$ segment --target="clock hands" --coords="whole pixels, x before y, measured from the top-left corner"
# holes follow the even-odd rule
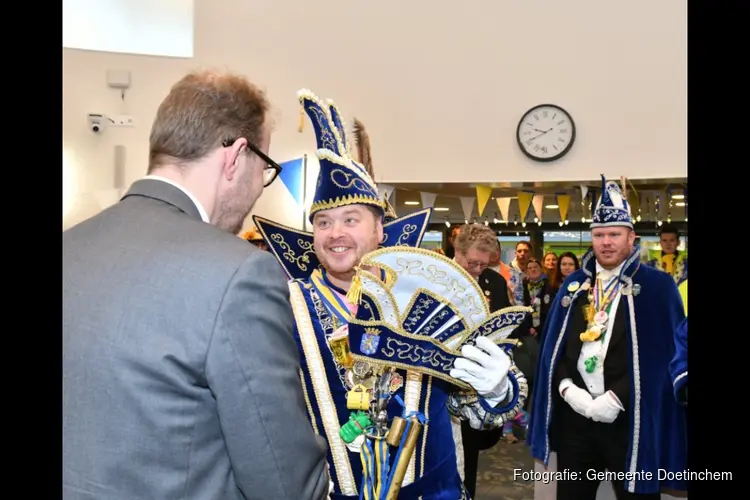
[[[548,130],[544,131],[542,131],[538,129],[532,129],[538,132],[541,132],[538,135],[528,140],[531,141],[532,141],[540,137],[553,130],[553,128],[549,128]]]

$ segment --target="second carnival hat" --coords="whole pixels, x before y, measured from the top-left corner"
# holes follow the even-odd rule
[[[622,226],[633,228],[631,212],[627,198],[615,181],[607,181],[602,174],[602,192],[592,216],[592,222],[590,225],[591,229],[603,227]]]
[[[298,92],[300,104],[312,123],[315,132],[317,145],[317,156],[320,166],[313,199],[309,212],[309,219],[312,223],[316,212],[357,204],[373,207],[383,218],[384,239],[380,247],[401,246],[419,247],[424,236],[432,213],[432,208],[426,208],[400,218],[387,200],[379,194],[374,178],[369,138],[363,124],[355,118],[353,132],[356,144],[356,150],[351,147],[341,115],[333,101],[329,100],[325,103],[309,90],[302,90]],[[319,265],[313,246],[313,234],[282,225],[261,217],[253,216],[254,222],[270,249],[282,266],[290,279],[307,279]],[[353,158],[356,151],[357,159]]]

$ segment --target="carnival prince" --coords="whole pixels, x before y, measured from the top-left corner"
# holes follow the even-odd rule
[[[355,306],[346,297],[361,258],[381,246],[401,245],[419,246],[429,220],[430,208],[401,218],[385,210],[391,208],[379,194],[373,179],[369,144],[361,124],[355,122],[359,162],[354,160],[340,113],[331,101],[325,103],[308,91],[299,91],[299,99],[315,130],[320,168],[309,218],[313,228],[312,235],[256,217],[255,221],[269,247],[290,276],[290,298],[295,316],[296,336],[301,356],[301,376],[310,421],[315,431],[326,438],[329,446],[328,459],[334,484],[333,500],[356,499],[362,490],[362,445],[364,438],[344,440],[341,427],[348,423],[354,409],[366,410],[369,399],[355,393],[355,387],[371,389],[376,379],[372,369],[365,363],[350,364],[340,341],[348,336],[347,324],[367,302]],[[406,370],[398,370],[391,379],[389,389],[393,396],[388,404],[388,417],[410,412],[422,414],[426,419],[398,495],[399,500],[456,500],[467,498],[457,468],[456,450],[449,410],[480,429],[499,427],[524,404],[526,382],[502,349],[487,339],[479,339],[475,346],[465,346],[450,375],[474,387],[470,395],[434,377]]]

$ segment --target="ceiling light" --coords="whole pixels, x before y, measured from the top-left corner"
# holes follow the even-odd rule
[[[417,201],[405,201],[404,204],[407,205],[418,205],[421,203]]]
[[[549,205],[545,205],[545,208],[548,209],[558,209],[559,207],[559,206],[555,204],[551,204]]]
[[[434,210],[437,211],[449,211],[449,208],[445,207],[434,207]]]
[[[686,203],[684,202],[677,202],[676,201],[675,206],[682,207],[686,206]]]
[[[684,194],[675,194],[670,197],[675,200],[681,200],[685,198]]]

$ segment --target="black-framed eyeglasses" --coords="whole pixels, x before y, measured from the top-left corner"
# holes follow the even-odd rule
[[[282,171],[282,167],[259,149],[259,148],[248,142],[246,147],[267,164],[264,170],[264,187],[267,187],[274,182],[274,181]],[[222,146],[227,147],[231,146],[238,139],[227,139],[222,142]]]

